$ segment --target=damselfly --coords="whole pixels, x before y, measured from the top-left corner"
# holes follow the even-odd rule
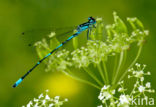
[[[13,86],[13,88],[17,87],[24,79],[27,75],[28,77],[28,74],[34,70],[40,63],[53,53],[69,41],[73,38],[77,36],[82,32],[86,30],[88,30],[87,33],[87,39],[89,39],[89,33],[92,28],[95,27],[96,20],[92,17],[89,17],[88,20],[88,22],[86,22],[77,26],[77,30],[76,33],[75,33],[66,40],[59,45],[59,46],[54,49],[43,58],[36,63],[31,69],[18,80],[16,82]]]

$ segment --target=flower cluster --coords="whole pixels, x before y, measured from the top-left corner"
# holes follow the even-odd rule
[[[86,47],[81,47],[81,49],[77,49],[75,50],[71,53],[72,57],[72,61],[73,65],[74,65],[79,68],[83,67],[87,67],[90,63],[94,63],[97,64],[101,62],[102,60],[106,60],[107,59],[107,55],[111,52],[110,49],[104,42],[100,41],[89,41],[88,40],[87,45]]]
[[[126,18],[131,27],[128,27],[117,14],[115,11],[113,14],[114,19],[114,23],[109,25],[104,26],[103,19],[98,17],[96,20],[97,23],[95,24],[96,28],[92,28],[91,32],[89,32],[89,40],[78,39],[78,37],[73,38],[69,44],[72,48],[70,50],[69,48],[57,51],[57,52],[50,56],[49,56],[48,60],[43,61],[47,64],[46,71],[61,71],[69,76],[88,84],[93,86],[101,90],[99,97],[103,104],[109,105],[124,106],[129,106],[132,96],[144,95],[145,97],[145,92],[153,92],[155,91],[150,89],[150,82],[147,82],[144,86],[144,75],[149,75],[151,72],[144,73],[145,64],[142,69],[139,64],[136,64],[137,70],[134,70],[134,68],[131,68],[136,62],[141,52],[142,47],[144,43],[145,37],[149,35],[149,31],[144,29],[144,27],[142,23],[139,19],[135,18]],[[49,43],[44,39],[36,44],[36,49],[38,54],[41,59],[48,53],[59,45],[60,45],[60,41],[55,37],[56,33],[52,32],[49,36]],[[124,94],[128,90],[123,86],[124,82],[122,81],[128,72],[131,73],[128,78],[136,77],[136,82],[132,91],[131,94]],[[127,68],[123,66],[127,60],[127,55],[131,58],[130,54],[127,54],[130,46],[132,46],[132,44],[136,46],[132,47],[138,50],[135,57]],[[87,78],[83,79],[79,76],[75,75],[77,72],[72,71],[81,71],[81,70],[86,72],[80,72],[88,75],[90,79]],[[118,89],[115,87],[120,86]],[[121,96],[117,97],[116,94]],[[85,42],[85,44],[79,44]],[[118,85],[118,81],[121,81]],[[104,87],[101,89],[102,85]],[[109,57],[111,60],[110,62]],[[117,77],[122,76],[119,78]]]
[[[88,56],[89,52],[88,54],[88,49],[83,47],[80,48],[82,49],[77,49],[70,54],[74,57],[72,57],[72,61],[75,62],[72,64],[79,68],[83,67],[87,67],[89,64],[90,63],[87,56]]]
[[[126,92],[130,89],[126,89],[124,86],[124,81],[119,82],[119,87],[115,90],[117,91],[111,89],[113,88],[109,85],[104,85],[104,86],[101,90],[100,94],[98,98],[102,101],[102,104],[109,105],[111,107],[115,106],[122,107],[129,107],[131,105],[131,101],[135,98],[139,97],[143,97],[145,100],[147,97],[145,93],[153,93],[156,91],[153,89],[151,89],[151,84],[150,82],[146,82],[144,85],[144,76],[146,75],[150,75],[150,72],[145,72],[144,70],[146,66],[147,65],[141,65],[137,63],[135,64],[136,70],[135,68],[131,68],[128,70],[129,72],[128,78],[130,79],[131,78],[135,78],[135,81],[134,86],[130,93]],[[99,106],[97,107],[104,107],[101,105]]]
[[[141,65],[137,63],[135,64],[136,68],[136,69],[133,68],[129,69],[129,73],[130,71],[131,75],[128,75],[128,78],[132,78],[133,77],[137,79],[134,85],[134,88],[132,93],[134,94],[141,93],[145,96],[143,97],[146,97],[145,92],[147,92],[151,93],[156,92],[152,89],[151,88],[151,83],[150,82],[146,82],[144,85],[144,76],[146,75],[150,75],[152,74],[148,71],[149,72],[144,72],[144,70],[146,66],[147,65]]]
[[[106,103],[106,101],[112,99],[114,94],[115,94],[115,90],[111,90],[111,89],[110,85],[104,85],[104,86],[101,90],[100,95],[97,97],[103,102],[101,103]]]
[[[108,37],[107,35],[107,40],[106,40],[109,44],[112,49],[116,52],[121,52],[121,51],[129,48],[130,44],[132,44],[134,42],[138,42],[138,45],[142,45],[143,42],[145,37],[148,35],[148,30],[144,30],[144,27],[142,23],[136,18],[127,18],[127,20],[130,24],[132,28],[132,31],[131,32],[127,30],[127,26],[125,24],[119,17],[116,12],[113,13],[114,17],[114,21],[115,23],[111,25],[107,25],[106,28],[107,33]]]
[[[54,71],[65,71],[67,68],[67,66],[71,66],[72,64],[69,60],[69,56],[68,58],[69,54],[69,51],[68,51],[64,49],[58,52],[57,53],[56,55],[52,55],[49,59],[47,63],[46,61],[46,65],[47,65],[46,71],[51,71],[49,70]]]
[[[63,101],[60,101],[60,97],[59,96],[53,97],[55,98],[50,98],[48,94],[47,95],[48,91],[47,89],[45,94],[43,94],[43,93],[38,96],[38,98],[34,98],[34,100],[29,102],[26,106],[21,106],[24,107],[59,107],[63,105],[63,103],[68,101],[68,99],[64,99]]]

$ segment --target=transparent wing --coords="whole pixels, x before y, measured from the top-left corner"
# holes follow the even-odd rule
[[[31,46],[33,46],[34,43],[43,39],[44,38],[48,40],[49,36],[51,33],[55,33],[55,37],[56,37],[60,40],[62,40],[67,37],[72,36],[70,35],[74,32],[72,31],[77,27],[64,27],[60,28],[50,27],[48,28],[40,28],[28,30],[25,31],[20,34],[20,39],[23,41],[24,45]]]

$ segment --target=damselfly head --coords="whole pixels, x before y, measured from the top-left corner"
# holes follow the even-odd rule
[[[89,23],[95,24],[96,22],[96,21],[93,17],[89,17],[88,20]]]

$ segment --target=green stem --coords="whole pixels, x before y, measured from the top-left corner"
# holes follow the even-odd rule
[[[113,70],[112,81],[113,81],[115,75],[115,71],[117,67],[118,55],[117,54],[115,55],[114,66]]]
[[[105,102],[105,107],[108,107],[107,102]]]
[[[104,83],[106,84],[107,83],[103,72],[100,64],[97,64],[97,67],[100,74],[102,78]]]
[[[88,74],[90,76],[101,86],[102,86],[104,85],[100,82],[102,81],[99,81],[95,75],[91,73],[91,71],[86,68],[83,68]]]
[[[139,57],[141,53],[142,49],[143,46],[141,45],[138,50],[137,54],[135,58],[128,68],[126,70],[121,77],[118,82],[122,80],[126,75],[127,74],[129,69],[135,64]],[[117,86],[116,84],[115,88]]]
[[[119,98],[113,96],[114,99],[119,100]]]
[[[78,38],[73,38],[72,42],[73,40],[73,45],[74,49],[77,49],[78,45]]]
[[[64,71],[62,71],[64,74],[70,77],[83,83],[87,84],[96,88],[100,90],[101,90],[101,88],[95,84],[92,83],[88,81],[75,76],[69,71],[67,71],[71,73],[70,74]]]
[[[134,97],[134,99],[141,95],[143,93],[140,93],[138,94]]]
[[[116,82],[117,77],[121,68],[121,65],[123,61],[124,52],[123,50],[120,54],[120,58],[118,66],[116,72],[114,79],[112,83],[114,85]]]
[[[106,78],[107,84],[109,84],[109,80],[108,76],[107,67],[104,61],[102,61],[103,65],[104,71]]]
[[[133,87],[132,92],[131,90],[130,96],[132,96],[133,92],[134,90],[135,92],[136,87]],[[138,77],[136,82],[137,84],[138,81]]]
[[[40,48],[38,47],[36,47],[37,55],[38,53],[39,58],[42,58],[43,56],[41,53]]]
[[[127,48],[124,52],[123,65],[126,63],[127,57]]]
[[[112,107],[116,107],[115,106],[114,102],[115,104],[114,98],[111,98],[111,102],[113,103]]]

